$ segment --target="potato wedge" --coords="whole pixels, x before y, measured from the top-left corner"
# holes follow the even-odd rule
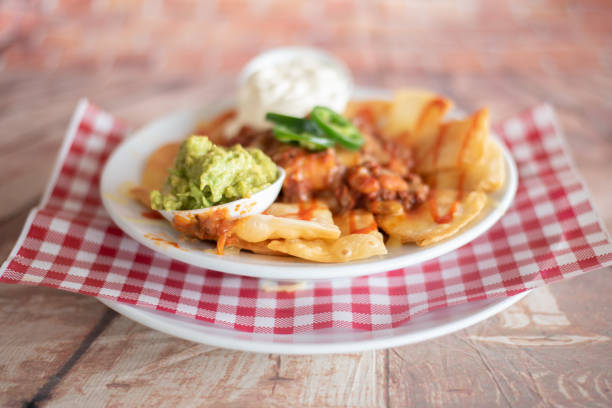
[[[433,202],[424,203],[415,210],[399,215],[383,215],[375,217],[379,226],[390,236],[398,237],[402,243],[414,242],[420,246],[425,246],[439,241],[452,235],[479,214],[485,206],[488,197],[484,192],[477,191],[464,194],[463,198],[455,204],[454,212],[452,208],[457,196],[457,191],[451,190],[436,190]],[[446,223],[437,223],[434,219],[433,212],[441,215],[445,215],[452,211],[452,219]],[[429,206],[435,205],[435,211]]]

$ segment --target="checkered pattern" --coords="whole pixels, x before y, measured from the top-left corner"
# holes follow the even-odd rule
[[[162,256],[136,243],[114,225],[102,207],[98,191],[99,176],[105,159],[121,140],[125,131],[122,124],[87,102],[81,102],[74,117],[49,186],[40,206],[33,210],[13,251],[0,271],[0,282],[48,286],[177,314],[248,332],[295,333],[333,327],[374,330],[400,326],[418,314],[456,304],[495,297],[506,296],[612,264],[612,245],[567,154],[552,109],[542,105],[494,128],[511,149],[519,168],[520,182],[516,200],[507,214],[486,234],[456,251],[420,265],[365,277],[317,283],[313,286],[293,293],[260,291],[261,282],[257,279],[229,275],[188,265]]]

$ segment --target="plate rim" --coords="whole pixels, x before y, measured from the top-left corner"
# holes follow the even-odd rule
[[[463,317],[414,332],[399,334],[391,334],[387,337],[368,339],[336,342],[332,341],[312,343],[293,343],[277,341],[254,340],[250,338],[241,339],[229,335],[243,333],[234,329],[215,327],[218,331],[229,331],[227,336],[198,331],[188,326],[182,326],[182,322],[175,320],[173,314],[121,303],[109,299],[97,298],[100,302],[129,319],[150,328],[172,336],[198,343],[233,350],[260,353],[291,355],[313,355],[354,353],[408,345],[426,341],[461,330],[483,321],[501,312],[521,300],[533,290],[529,289],[517,294],[503,298],[491,299],[454,305],[428,312],[415,317],[408,322],[393,329],[388,329],[392,331],[407,327],[416,320],[440,312],[447,312],[458,306],[463,306],[480,302],[492,302],[482,307],[477,309]],[[245,332],[246,337],[254,335]],[[167,314],[167,316],[159,315],[156,313]],[[278,335],[280,337],[292,335]],[[300,337],[299,333],[293,335]]]
[[[195,114],[211,108],[212,104],[208,103],[189,109],[180,109],[149,122],[125,138],[114,150],[104,165],[99,188],[103,206],[112,219],[126,234],[139,243],[160,254],[193,265],[235,275],[267,279],[289,281],[311,281],[358,277],[411,266],[431,260],[457,249],[476,239],[496,224],[507,211],[514,200],[518,186],[518,171],[513,158],[505,144],[494,133],[490,134],[502,151],[507,172],[505,193],[496,205],[490,204],[491,209],[489,213],[467,229],[455,236],[429,247],[422,248],[419,252],[400,255],[382,259],[375,257],[360,261],[332,264],[308,262],[297,262],[293,264],[269,266],[238,261],[207,253],[195,254],[170,246],[159,246],[141,234],[133,231],[133,226],[114,210],[113,204],[107,196],[106,184],[111,172],[110,165],[118,156],[128,154],[129,143],[153,127],[170,119],[182,115]],[[358,99],[369,97],[389,97],[391,91],[380,88],[358,88],[353,98]],[[232,105],[230,100],[220,104],[216,108]]]

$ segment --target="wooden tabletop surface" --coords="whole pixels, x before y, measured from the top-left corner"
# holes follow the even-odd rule
[[[535,6],[522,6],[513,1],[472,2],[460,9],[450,1],[418,2],[409,16],[399,2],[372,1],[376,8],[341,0],[323,11],[297,2],[258,2],[258,7],[243,2],[215,3],[217,8],[197,7],[196,17],[190,18],[186,0],[172,18],[194,25],[193,19],[201,19],[216,34],[205,46],[191,39],[183,56],[172,54],[172,63],[160,64],[155,52],[125,51],[122,38],[147,30],[129,12],[134,3],[144,11],[148,3],[167,6],[168,2],[42,2],[58,10],[11,8],[0,5],[0,193],[0,260],[4,260],[15,242],[28,213],[39,200],[69,119],[81,95],[136,127],[177,108],[214,101],[232,91],[234,77],[240,66],[260,49],[278,44],[277,36],[288,32],[286,41],[320,45],[346,58],[359,84],[389,87],[416,85],[446,94],[466,111],[489,105],[495,121],[542,102],[553,103],[578,167],[608,228],[612,227],[612,98],[612,12],[605,1],[567,2],[544,1]],[[423,343],[379,351],[329,356],[285,356],[237,352],[191,343],[149,329],[112,311],[93,298],[45,288],[0,284],[0,407],[201,406],[279,407],[534,406],[612,406],[612,282],[609,268],[536,290],[504,312],[470,328]],[[173,29],[162,30],[155,27],[160,55],[166,55],[191,33]],[[106,35],[96,54],[86,47],[88,26],[94,21]],[[100,14],[114,3],[121,3],[122,33]],[[336,17],[337,25],[314,18],[324,13]],[[299,8],[299,17],[279,6],[288,3]],[[266,26],[283,25],[267,35]]]

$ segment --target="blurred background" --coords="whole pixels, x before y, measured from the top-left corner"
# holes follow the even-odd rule
[[[602,83],[609,88],[612,69],[612,6],[609,0],[564,1],[560,0],[463,0],[402,1],[398,0],[253,0],[0,0],[0,75],[22,85],[23,78],[42,80],[65,79],[87,91],[93,82],[104,85],[128,86],[114,76],[130,77],[128,90],[138,93],[124,96],[131,102],[138,99],[139,87],[158,86],[164,90],[175,87],[234,83],[233,79],[246,61],[263,50],[279,45],[302,44],[322,47],[342,58],[352,69],[360,84],[388,86],[409,85],[433,88],[446,93],[472,109],[472,101],[491,103],[488,95],[510,90],[517,100],[508,101],[515,109],[551,99],[562,108],[574,107],[566,89],[580,87],[594,99],[602,96]],[[95,88],[88,96],[99,102],[107,101]],[[593,102],[591,109],[610,108]]]
[[[459,107],[469,111],[484,105],[490,106],[494,122],[546,101],[555,105],[583,173],[596,172],[612,155],[611,147],[612,75],[612,3],[608,0],[565,1],[561,0],[430,0],[403,1],[395,0],[225,0],[0,0],[0,129],[0,151],[19,153],[19,163],[4,162],[3,171],[15,174],[8,182],[33,186],[12,208],[36,203],[71,114],[79,98],[85,96],[103,108],[126,119],[134,127],[177,108],[214,101],[233,93],[235,77],[246,61],[267,48],[292,44],[319,46],[337,55],[349,65],[358,84],[388,87],[411,86],[430,88],[454,99]],[[588,181],[605,187],[606,178],[594,178]],[[612,198],[598,205],[612,207]]]

